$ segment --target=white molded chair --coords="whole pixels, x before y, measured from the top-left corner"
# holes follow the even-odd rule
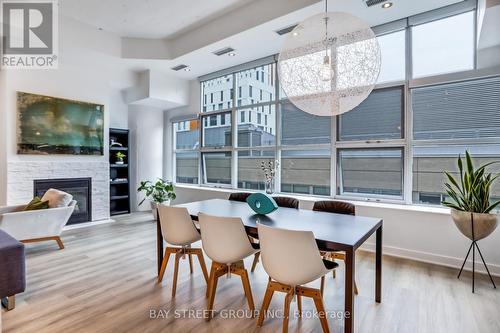
[[[202,251],[200,248],[192,248],[191,244],[201,239],[200,234],[196,228],[186,208],[178,207],[172,207],[164,205],[158,205],[158,212],[160,219],[162,234],[165,241],[175,247],[170,246],[166,247],[164,257],[158,278],[158,283],[161,283],[171,254],[175,254],[175,258],[174,273],[172,291],[172,297],[175,297],[178,272],[178,267],[180,258],[188,255],[191,275],[193,273],[192,254],[197,255],[206,283],[208,280],[208,275]]]
[[[76,201],[72,200],[66,207],[51,208],[47,209],[24,211],[25,205],[0,207],[0,229],[6,232],[19,241],[26,243],[45,241],[52,240],[57,242],[60,249],[64,249],[64,245],[60,237],[64,226],[66,225],[76,206]]]
[[[211,320],[218,279],[220,276],[235,274],[240,276],[250,310],[254,313],[254,304],[247,271],[244,266],[243,259],[254,254],[260,250],[253,247],[247,235],[243,224],[240,218],[213,216],[199,213],[199,218],[203,248],[208,257],[212,258],[212,263],[207,294],[209,298],[208,305],[208,315],[207,320]]]
[[[301,302],[301,296],[313,298],[317,310],[319,315],[323,332],[329,332],[328,324],[322,298],[324,286],[324,276],[339,264],[323,260],[319,252],[313,233],[309,231],[298,231],[273,228],[258,223],[258,229],[263,267],[270,277],[265,294],[258,321],[258,326],[262,326],[263,322],[274,292],[277,291],[286,293],[284,309],[283,332],[288,332],[288,324],[290,304],[296,294],[299,313],[302,313]],[[321,289],[316,289],[301,286],[321,278]]]

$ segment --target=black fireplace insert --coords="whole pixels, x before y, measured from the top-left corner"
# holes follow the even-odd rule
[[[50,179],[34,180],[34,196],[42,197],[48,189],[52,188],[69,193],[73,196],[73,200],[77,200],[77,203],[74,211],[67,224],[76,224],[92,221],[92,202],[91,200],[92,184],[91,178],[66,178],[64,179]]]

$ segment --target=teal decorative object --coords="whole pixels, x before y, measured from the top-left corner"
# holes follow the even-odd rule
[[[254,193],[248,197],[246,201],[251,208],[258,214],[266,215],[278,209],[278,205],[277,204],[272,197],[264,193]]]

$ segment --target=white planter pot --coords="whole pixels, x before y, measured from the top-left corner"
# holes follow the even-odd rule
[[[150,202],[153,216],[153,220],[156,221],[157,219],[158,214],[157,211],[158,203],[152,201]],[[170,203],[170,201],[166,201],[166,202],[161,203],[161,205],[167,205],[167,207]]]
[[[471,240],[475,241],[480,240],[488,236],[496,229],[498,222],[499,217],[498,214],[490,214],[474,213],[452,209],[451,211],[451,215],[454,222],[457,227],[461,232],[464,235]],[[473,219],[473,226],[471,220],[471,219]]]

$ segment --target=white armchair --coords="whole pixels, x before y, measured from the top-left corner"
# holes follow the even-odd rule
[[[63,228],[68,221],[76,205],[76,201],[72,200],[67,207],[62,207],[27,211],[23,211],[25,205],[16,206],[0,207],[0,229],[6,232],[21,242],[26,243],[53,240],[57,242],[60,249],[64,249],[64,245],[60,237]]]

